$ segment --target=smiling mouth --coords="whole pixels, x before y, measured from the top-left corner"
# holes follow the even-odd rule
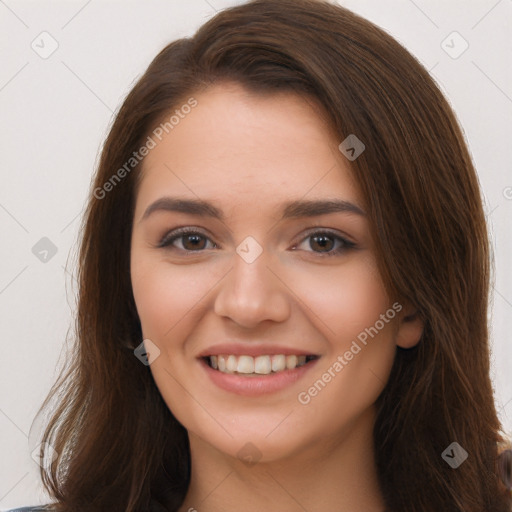
[[[202,358],[210,368],[228,374],[235,374],[247,376],[264,375],[268,375],[294,369],[305,365],[314,360],[320,357],[316,355],[286,355],[282,354],[272,355],[262,355],[255,357],[244,355],[223,354],[217,355],[206,356]]]

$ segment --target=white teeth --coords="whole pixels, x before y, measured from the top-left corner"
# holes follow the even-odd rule
[[[255,362],[253,358],[249,356],[243,355],[239,356],[237,368],[237,372],[240,373],[252,373],[254,372]]]
[[[297,356],[293,355],[289,355],[286,359],[286,365],[288,369],[292,369],[296,367],[297,365]]]
[[[235,372],[237,369],[237,359],[235,355],[229,355],[226,362],[226,370],[229,372]]]
[[[286,357],[283,355],[277,355],[272,358],[272,371],[276,372],[284,370],[286,367]]]
[[[232,373],[236,372],[240,374],[253,375],[267,375],[273,372],[279,372],[288,369],[290,370],[302,366],[306,363],[306,356],[288,355],[278,354],[280,355],[263,355],[255,357],[244,355],[237,356],[235,355],[221,355],[209,357],[211,367],[225,373]]]
[[[259,356],[254,359],[254,372],[258,374],[270,374],[272,370],[271,369],[271,357],[269,356]]]

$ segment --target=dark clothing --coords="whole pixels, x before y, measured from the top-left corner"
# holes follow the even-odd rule
[[[37,506],[29,506],[13,509],[8,510],[4,512],[51,512],[55,509],[51,509],[51,505],[39,505]],[[167,509],[155,500],[152,500],[151,502],[150,509],[146,512],[168,512],[168,509]]]
[[[47,508],[43,508],[46,506],[35,506],[31,507],[29,506],[30,507],[25,507],[13,509],[6,511],[7,512],[51,512],[51,509]]]

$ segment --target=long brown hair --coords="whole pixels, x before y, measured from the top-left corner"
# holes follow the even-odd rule
[[[433,80],[415,58],[381,29],[344,8],[315,0],[257,0],[222,11],[200,28],[194,37],[172,42],[158,54],[123,102],[103,147],[83,223],[78,265],[78,307],[75,341],[69,364],[42,407],[56,403],[43,438],[59,456],[41,472],[45,487],[56,501],[55,510],[78,511],[123,510],[127,511],[176,510],[184,498],[191,477],[187,431],[178,423],[160,396],[149,369],[132,352],[143,340],[130,283],[130,241],[139,163],[128,169],[125,165],[163,118],[194,94],[224,80],[233,80],[261,94],[288,90],[320,101],[340,142],[353,133],[367,146],[365,150],[351,165],[365,199],[382,277],[389,292],[416,307],[426,323],[421,342],[411,350],[398,349],[389,382],[376,403],[378,412],[374,433],[379,479],[388,510],[395,512],[408,511],[511,512],[512,499],[497,475],[498,445],[505,441],[496,412],[490,378],[487,313],[490,265],[488,236],[477,177],[457,119]],[[442,459],[442,452],[455,441],[468,453],[468,459],[455,470]],[[112,178],[124,166],[121,180]]]

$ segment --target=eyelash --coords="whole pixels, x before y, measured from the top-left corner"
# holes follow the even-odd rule
[[[312,252],[321,257],[329,257],[339,255],[348,250],[353,249],[356,245],[355,243],[327,229],[311,231],[301,239],[299,243],[294,245],[295,247],[301,244],[306,240],[316,235],[327,235],[335,241],[340,242],[341,246],[328,252],[306,251],[307,252]],[[199,231],[189,228],[180,228],[168,233],[163,237],[157,246],[159,248],[184,251],[188,254],[199,253],[204,250],[198,250],[196,251],[172,247],[173,242],[187,235],[198,235],[209,240],[209,237]]]

